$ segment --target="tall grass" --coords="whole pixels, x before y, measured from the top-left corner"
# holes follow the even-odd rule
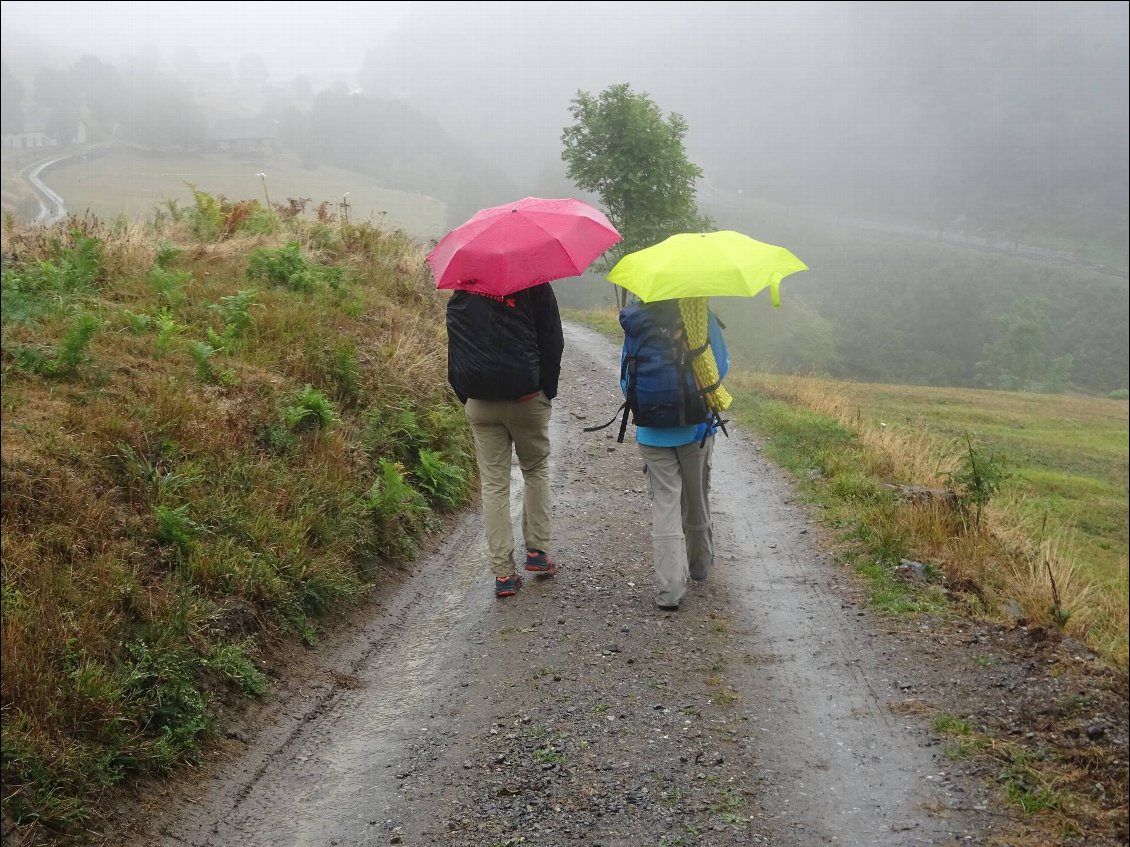
[[[897,420],[874,411],[864,388],[822,378],[739,373],[726,380],[739,395],[734,407],[737,417],[770,435],[770,450],[797,471],[821,502],[832,505],[838,521],[867,537],[863,558],[882,551],[877,536],[896,537],[904,541],[897,554],[919,559],[939,569],[979,612],[997,615],[1018,614],[1031,621],[1060,626],[1123,668],[1127,662],[1127,562],[1125,544],[1125,488],[1120,508],[1124,523],[1105,538],[1113,553],[1107,558],[1093,556],[1096,544],[1081,545],[1079,531],[1070,520],[1075,508],[1043,513],[1043,521],[1035,524],[1030,505],[1039,488],[1020,463],[1013,466],[998,492],[984,502],[984,521],[973,520],[982,505],[966,500],[967,511],[953,511],[943,495],[959,475],[971,441],[954,437],[953,420],[973,421],[992,412],[993,404],[1011,402],[1015,398],[1000,392],[977,392],[977,405],[943,407],[949,427],[932,426],[921,418]],[[859,500],[843,496],[844,483],[861,475],[879,485],[933,489],[937,496],[925,502],[886,496],[881,510],[861,507]],[[846,435],[839,445],[803,443],[799,449],[791,448],[797,434],[812,426],[807,414],[835,424]],[[940,390],[914,389],[938,401]],[[1093,400],[1085,404],[1112,406],[1112,401]],[[1122,464],[1125,471],[1125,438],[1123,434]],[[804,472],[816,466],[816,479]],[[1000,444],[988,444],[983,448],[990,452]]]
[[[208,226],[190,216],[128,227],[79,217],[45,230],[9,222],[4,233],[2,383],[2,679],[4,812],[28,838],[97,830],[93,819],[108,791],[137,774],[164,773],[196,758],[216,728],[216,695],[262,696],[267,685],[257,664],[264,639],[318,639],[318,620],[362,596],[373,583],[378,560],[405,560],[441,511],[464,502],[471,492],[473,461],[462,413],[446,384],[443,302],[428,277],[421,247],[405,235],[323,216],[309,223],[279,213],[277,229],[260,231],[250,205],[200,195]]]

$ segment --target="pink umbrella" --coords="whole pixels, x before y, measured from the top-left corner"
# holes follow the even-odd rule
[[[579,275],[602,253],[622,238],[601,211],[575,199],[547,199],[528,197],[516,202],[481,210],[465,223],[449,232],[428,255],[427,260],[440,289],[458,289],[501,296],[548,281]]]

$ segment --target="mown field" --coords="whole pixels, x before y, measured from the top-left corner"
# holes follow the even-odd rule
[[[157,155],[125,150],[91,152],[53,167],[42,176],[45,182],[64,198],[71,213],[82,214],[88,211],[107,221],[123,214],[128,220],[151,218],[156,208],[173,201],[187,207],[193,200],[189,182],[208,194],[233,198],[257,198],[266,203],[263,180],[257,174],[266,173],[266,190],[272,203],[307,197],[313,206],[328,201],[336,213],[347,194],[350,217],[357,222],[368,221],[375,225],[400,228],[415,238],[439,238],[446,230],[446,207],[441,201],[425,195],[379,187],[368,176],[332,167],[305,168],[295,159],[285,155],[245,160],[219,155]]]
[[[769,455],[792,471],[844,540],[844,555],[874,579],[878,595],[893,592],[892,607],[922,608],[921,598],[907,602],[889,577],[903,558],[917,559],[958,584],[976,586],[969,600],[979,613],[1020,615],[1061,624],[1117,664],[1126,665],[1128,618],[1128,403],[1124,400],[1030,393],[873,384],[814,377],[762,373],[737,367],[725,381],[735,398],[729,416],[769,438]],[[962,502],[956,513],[947,513],[937,502],[920,507],[900,503],[894,491],[913,487],[958,493]],[[614,310],[566,310],[566,314],[614,338],[623,337]],[[970,483],[970,464],[982,474]]]

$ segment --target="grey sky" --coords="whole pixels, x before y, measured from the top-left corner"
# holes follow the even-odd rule
[[[229,2],[43,2],[39,0],[2,0],[4,54],[29,39],[76,52],[88,52],[111,61],[118,56],[150,50],[167,59],[178,48],[191,47],[203,61],[234,61],[251,52],[262,57],[273,73],[290,75],[295,71],[322,70],[354,70],[361,65],[366,50],[396,25],[411,4],[379,2]]]
[[[548,168],[560,170],[560,137],[572,96],[625,82],[652,97],[664,112],[678,112],[688,120],[687,151],[716,184],[819,202],[861,197],[874,206],[895,199],[941,206],[936,215],[955,217],[1007,185],[1026,185],[1026,204],[1047,204],[1085,178],[1120,186],[1126,169],[1128,5],[1124,2],[339,2],[55,2],[3,0],[3,57],[26,83],[44,63],[66,68],[85,52],[117,65],[132,55],[170,61],[179,48],[191,48],[202,61],[236,63],[251,53],[262,58],[276,82],[306,73],[318,87],[343,77],[369,94],[397,97],[438,121],[448,133],[526,185]],[[981,190],[951,196],[960,180]]]

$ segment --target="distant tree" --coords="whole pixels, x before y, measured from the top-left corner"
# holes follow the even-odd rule
[[[302,98],[308,98],[312,96],[314,92],[314,88],[311,79],[305,75],[298,75],[291,81],[291,92],[296,96]]]
[[[90,119],[95,123],[105,126],[112,125],[128,109],[126,88],[116,68],[93,56],[88,55],[82,57],[70,68],[69,73],[73,85],[81,94]]]
[[[44,67],[36,75],[33,82],[33,100],[39,105],[49,109],[63,107],[77,110],[81,100],[81,91],[76,87],[70,74],[66,71],[51,67]]]
[[[251,87],[260,87],[268,81],[269,73],[264,60],[256,54],[246,54],[240,60],[237,67],[237,74],[240,82]]]
[[[1045,350],[1045,335],[1049,325],[1049,305],[1046,300],[1036,297],[1024,297],[1017,300],[1008,314],[997,319],[1004,330],[1003,336],[995,342],[985,347],[985,356],[977,365],[980,380],[990,387],[1008,390],[1053,392],[1061,390],[1066,384],[1073,365],[1073,357],[1068,355],[1053,358]]]
[[[689,126],[681,115],[672,112],[665,120],[661,111],[646,93],[636,94],[627,83],[610,86],[598,95],[580,91],[570,103],[570,112],[576,123],[564,129],[562,159],[566,162],[568,176],[580,189],[598,194],[609,218],[624,238],[612,251],[617,256],[656,244],[674,233],[709,229],[712,221],[698,213],[695,198],[695,182],[703,170],[688,160],[683,140]]]
[[[0,127],[4,133],[23,131],[23,111],[24,91],[23,85],[10,72],[7,64],[3,63],[0,67]]]
[[[192,96],[176,84],[166,78],[154,77],[135,87],[129,94],[130,111],[123,118],[122,123],[126,137],[147,148],[163,151],[191,151],[201,149],[206,135],[206,123],[200,108]]]
[[[198,75],[203,64],[195,48],[183,45],[175,49],[172,60],[172,65],[175,72],[183,78],[192,79]]]

